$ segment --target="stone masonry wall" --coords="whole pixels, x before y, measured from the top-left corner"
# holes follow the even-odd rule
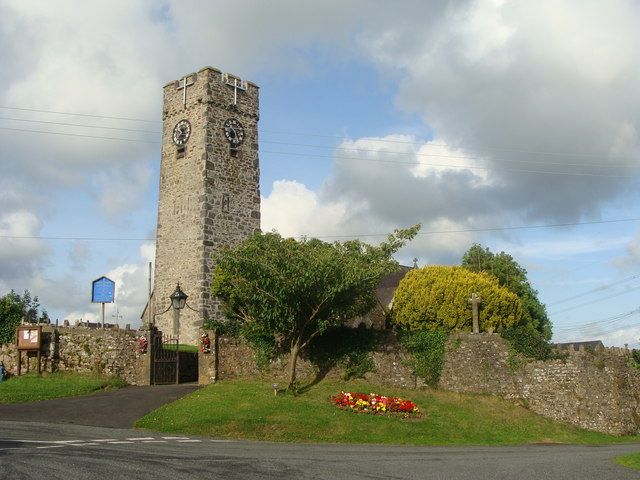
[[[122,330],[99,330],[80,327],[43,327],[43,346],[41,352],[42,369],[47,372],[68,371],[83,373],[93,372],[119,376],[130,384],[137,385],[149,384],[148,360],[146,354],[139,354],[137,346],[137,336],[146,332]],[[17,374],[17,348],[14,343],[0,346],[0,359],[11,374]],[[35,371],[37,367],[35,356],[27,358],[26,352],[22,354],[24,373],[29,365],[30,371]]]
[[[446,344],[445,360],[439,387],[449,391],[498,395],[523,405],[540,415],[586,429],[619,435],[640,433],[640,371],[630,366],[630,353],[622,349],[606,349],[594,352],[582,351],[572,353],[564,360],[526,362],[524,358],[511,352],[509,343],[496,334],[461,334],[451,335]],[[243,340],[221,337],[219,341],[219,380],[257,377],[284,384],[287,379],[287,355],[271,363],[266,373],[258,368],[253,350]],[[372,353],[376,371],[366,374],[366,379],[375,383],[406,387],[413,387],[425,385],[406,366],[411,357],[391,334],[387,340]],[[201,353],[199,359],[201,385],[212,382],[215,351],[207,355]],[[309,382],[318,372],[308,360],[301,359],[298,364],[298,378]],[[340,378],[343,373],[340,368],[332,368],[325,376],[329,378]]]
[[[446,390],[500,395],[504,398],[518,400],[535,412],[549,418],[591,430],[620,435],[640,433],[640,371],[630,366],[630,354],[628,350],[615,348],[592,351],[569,352],[568,358],[561,360],[528,362],[510,351],[508,342],[494,334],[457,334],[450,337],[447,343],[445,362],[439,386]]]
[[[218,374],[218,380],[258,377],[266,378],[285,384],[288,379],[288,364],[289,356],[285,355],[271,362],[267,369],[260,369],[256,360],[256,355],[248,343],[241,339],[221,337],[218,342],[219,347],[218,356],[219,361]],[[411,356],[402,349],[391,335],[389,343],[380,346],[372,354],[375,370],[365,375],[366,379],[375,383],[405,387],[413,387],[423,384],[411,371],[406,365]],[[199,384],[207,384],[212,382],[214,373],[215,350],[210,354],[200,354],[199,359],[200,374],[199,379]],[[310,381],[318,375],[317,369],[311,362],[304,358],[299,358],[296,366],[297,378],[304,381]],[[340,367],[335,367],[322,375],[326,378],[341,378],[344,372]],[[213,339],[213,332],[209,332],[209,337]]]

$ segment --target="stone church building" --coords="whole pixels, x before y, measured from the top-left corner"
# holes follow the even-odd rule
[[[235,246],[260,229],[260,203],[258,146],[259,89],[257,85],[211,67],[206,67],[165,85],[163,100],[163,125],[155,268],[152,296],[142,315],[143,322],[155,323],[159,329],[168,334],[179,333],[181,343],[196,344],[204,319],[217,319],[220,315],[219,303],[210,294],[214,253],[226,246]],[[174,312],[170,305],[170,296],[178,285],[188,295],[187,306],[180,311],[179,327],[174,326]]]

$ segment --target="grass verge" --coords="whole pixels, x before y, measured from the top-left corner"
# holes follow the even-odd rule
[[[205,388],[150,413],[136,423],[137,427],[166,432],[219,437],[298,442],[365,443],[429,445],[505,445],[539,443],[559,443],[592,444],[640,441],[640,437],[620,437],[582,430],[548,420],[525,409],[496,397],[480,395],[458,394],[433,390],[421,390],[381,387],[361,381],[342,382],[325,381],[299,395],[284,393],[274,396],[270,383],[255,381],[224,381]],[[329,402],[329,397],[341,390],[371,392],[413,400],[425,415],[419,419],[377,416],[342,411]]]
[[[640,453],[634,453],[616,457],[615,462],[623,466],[638,470],[640,470]]]
[[[61,397],[85,395],[102,390],[118,388],[127,385],[122,379],[97,375],[83,375],[71,373],[58,372],[51,374],[44,374],[40,377],[35,374],[28,374],[18,377],[12,377],[0,383],[0,403],[17,403],[37,401]]]
[[[178,344],[177,348],[179,352],[198,353],[199,349],[198,346],[187,344]],[[167,350],[170,350],[175,351],[175,345],[171,346],[164,346],[163,348]]]

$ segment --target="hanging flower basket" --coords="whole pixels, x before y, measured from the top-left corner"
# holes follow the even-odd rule
[[[148,342],[146,336],[142,335],[140,336],[139,336],[137,340],[137,344],[138,352],[141,354],[146,354],[147,352],[148,346]]]
[[[211,342],[209,337],[207,333],[203,333],[200,338],[200,346],[202,353],[207,354],[211,353]]]
[[[375,414],[399,414],[404,417],[416,415],[417,416],[420,412],[418,408],[412,401],[395,397],[382,396],[374,393],[368,394],[353,392],[342,392],[331,397],[331,401],[341,409],[351,411],[356,413]]]

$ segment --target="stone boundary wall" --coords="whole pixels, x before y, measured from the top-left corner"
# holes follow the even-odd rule
[[[566,359],[560,360],[526,362],[523,358],[511,351],[509,343],[496,334],[467,334],[459,333],[452,336],[447,340],[445,362],[439,385],[443,389],[458,392],[493,394],[518,401],[540,415],[586,429],[619,435],[640,433],[640,370],[631,366],[630,350],[618,348],[594,350],[569,351]]]
[[[270,362],[269,367],[265,369],[260,369],[256,360],[256,356],[249,344],[242,339],[221,336],[218,340],[218,380],[246,378],[263,378],[286,385],[288,378],[288,355],[284,355]],[[425,384],[419,380],[405,364],[412,358],[397,342],[391,334],[388,342],[380,346],[372,354],[376,371],[365,374],[365,379],[377,383],[411,388]],[[311,381],[318,377],[340,379],[344,373],[342,368],[335,366],[326,372],[321,372],[308,360],[303,357],[298,359],[296,368],[297,378],[303,381]],[[216,357],[215,342],[212,341],[212,353],[208,354],[199,353],[199,383],[205,385],[214,382],[214,365]],[[214,339],[214,332],[207,332],[210,338]]]
[[[109,375],[117,375],[132,385],[149,385],[149,362],[148,355],[138,353],[137,337],[143,334],[150,338],[147,331],[89,329],[85,327],[63,327],[43,326],[42,369],[47,372],[66,371],[103,373]],[[10,374],[17,375],[17,348],[15,344],[0,345],[0,359]],[[22,356],[22,372],[37,370],[36,357],[27,357],[26,352]]]

